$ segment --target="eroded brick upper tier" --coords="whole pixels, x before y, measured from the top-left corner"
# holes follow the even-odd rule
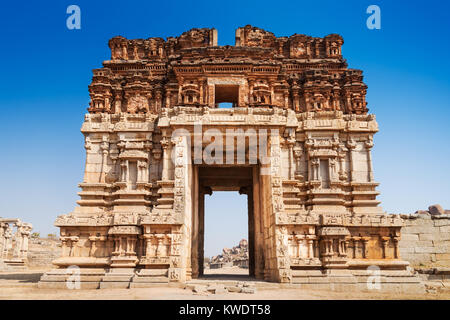
[[[121,112],[158,114],[162,108],[182,105],[217,107],[219,103],[230,102],[236,107],[274,106],[292,109],[298,112],[339,110],[348,114],[364,114],[368,112],[365,96],[367,87],[363,82],[362,70],[347,69],[347,64],[341,53],[343,38],[339,35],[333,34],[320,38],[296,34],[289,37],[277,37],[272,33],[248,25],[237,29],[235,46],[217,46],[217,29],[192,29],[178,37],[139,39],[129,40],[123,37],[114,37],[108,42],[111,49],[111,60],[104,61],[103,68],[93,70],[93,80],[89,88],[91,99],[89,113],[117,113]]]

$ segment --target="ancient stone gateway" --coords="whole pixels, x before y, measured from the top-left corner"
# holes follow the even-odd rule
[[[82,285],[93,288],[143,286],[156,282],[186,282],[203,274],[204,195],[219,190],[234,190],[248,195],[250,276],[268,281],[298,284],[302,287],[368,289],[367,280],[374,275],[379,276],[385,288],[408,289],[419,286],[419,281],[399,255],[398,245],[402,221],[398,216],[386,215],[379,206],[371,159],[372,139],[378,128],[374,115],[368,114],[365,98],[367,86],[363,83],[362,70],[348,69],[341,53],[342,37],[334,34],[319,38],[296,34],[289,37],[277,37],[259,28],[246,26],[236,30],[236,46],[217,46],[217,31],[213,29],[193,29],[176,38],[156,38],[129,40],[119,36],[110,40],[111,60],[105,61],[102,68],[95,70],[90,88],[91,102],[82,129],[87,154],[84,180],[81,184],[79,205],[71,214],[58,216],[55,225],[60,227],[63,253],[54,263],[58,268],[43,276],[39,286],[65,286],[64,281],[72,274],[65,269],[71,266],[81,267]],[[229,103],[231,107],[223,108],[221,103]]]

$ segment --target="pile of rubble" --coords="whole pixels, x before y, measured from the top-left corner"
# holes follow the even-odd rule
[[[227,248],[223,248],[222,254],[220,254],[211,258],[209,265],[210,268],[220,268],[226,266],[237,266],[245,268],[248,268],[248,242],[246,239],[242,239],[239,243],[239,245],[232,248],[231,249]]]
[[[256,292],[256,288],[245,282],[239,282],[235,285],[226,285],[218,283],[211,283],[207,285],[196,284],[188,285],[184,289],[192,290],[193,294],[198,295],[222,294],[229,293],[240,293],[253,294]]]

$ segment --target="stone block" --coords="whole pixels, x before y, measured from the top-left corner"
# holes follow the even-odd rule
[[[256,289],[251,287],[243,287],[241,291],[241,293],[252,294],[254,294],[256,291]]]
[[[450,226],[450,219],[436,219],[435,221],[434,219],[434,224],[436,227],[445,226]]]
[[[207,291],[207,287],[203,285],[195,285],[193,289],[191,290],[195,293],[206,293]]]
[[[446,253],[437,253],[436,256],[437,261],[450,260],[450,253],[448,252]]]
[[[399,244],[399,246],[401,249],[404,248],[415,248],[417,245],[418,241],[407,241],[401,240]]]
[[[434,234],[425,233],[417,235],[419,236],[419,240],[424,241],[431,241],[435,239],[436,237],[436,235]]]
[[[436,232],[436,230],[434,226],[430,224],[431,225],[417,225],[409,227],[405,230],[402,228],[401,232],[409,234],[410,233],[416,234],[427,233],[431,233],[429,234]]]
[[[216,285],[211,285],[206,288],[207,291],[214,294],[223,294],[228,292],[222,284],[214,284]]]
[[[54,281],[39,281],[38,284],[38,288],[41,289],[65,289],[70,290],[65,281],[64,282]],[[80,282],[80,289],[99,289],[100,285],[99,282]],[[72,290],[76,290],[78,289],[74,289]]]
[[[405,255],[408,254],[413,254],[415,252],[414,247],[403,247],[405,248],[400,247],[400,253],[403,258],[405,258]]]
[[[101,282],[100,285],[100,289],[128,289],[130,286],[130,282],[120,281],[121,282],[116,282],[110,281],[112,282]]]
[[[238,293],[241,292],[242,288],[235,286],[227,286],[224,288],[226,288],[228,292]]]
[[[129,288],[145,288],[162,287],[167,287],[168,285],[168,283],[167,282],[163,283],[145,282],[131,282]]]
[[[440,241],[446,241],[450,240],[450,233],[442,233],[442,232],[438,234],[437,240]]]
[[[415,252],[418,253],[430,253],[430,254],[435,252],[435,250],[434,246],[431,245],[431,246],[426,247],[418,246],[414,248]]]
[[[412,266],[418,266],[421,264],[426,264],[431,262],[431,254],[427,253],[417,253],[409,256],[407,260],[411,263]],[[437,254],[436,257],[438,260]]]
[[[419,239],[419,234],[405,233],[402,229],[401,239],[400,243],[401,245],[406,241],[418,241]]]

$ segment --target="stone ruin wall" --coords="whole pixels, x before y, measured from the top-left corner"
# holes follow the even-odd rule
[[[406,215],[400,215],[404,222],[404,226],[401,230],[402,234],[400,243],[399,244],[400,254],[403,259],[409,261],[412,267],[417,269],[428,268],[450,268],[450,210],[444,210],[438,205],[428,207],[428,211],[418,211],[414,214]]]
[[[61,255],[61,243],[58,239],[40,238],[36,239],[32,238],[31,237],[28,252],[28,267],[34,268],[37,267],[52,267],[52,261],[60,257]]]

